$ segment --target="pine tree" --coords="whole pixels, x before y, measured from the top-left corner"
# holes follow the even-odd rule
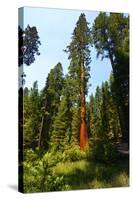
[[[39,95],[37,81],[33,83],[33,87],[29,92],[28,88],[25,88],[24,91],[24,142],[25,148],[30,148],[35,149],[38,145],[38,139],[40,127],[40,122],[41,118],[40,111],[40,97]]]
[[[90,137],[94,140],[96,141],[100,131],[101,127],[101,112],[102,96],[102,92],[100,87],[98,85],[96,89],[95,95],[92,94],[89,99],[88,110],[89,125],[90,133]]]
[[[90,62],[90,52],[89,47],[91,43],[91,32],[89,28],[84,14],[82,13],[80,16],[72,35],[72,40],[66,51],[67,52],[69,53],[70,64],[69,69],[69,74],[70,78],[72,78],[75,83],[76,90],[77,88],[77,93],[75,97],[75,98],[79,99],[80,97],[80,108],[81,106],[80,113],[80,147],[82,150],[86,148],[88,143],[88,136],[86,120],[86,107],[85,96],[87,93],[87,83],[90,76],[89,72],[90,68],[89,66]]]
[[[51,69],[50,73],[49,73],[46,81],[46,85],[43,90],[41,95],[42,107],[42,120],[41,124],[39,140],[39,144],[38,144],[40,149],[47,149],[48,147],[49,138],[49,134],[53,121],[54,118],[58,110],[58,105],[59,107],[60,100],[62,93],[63,84],[64,80],[63,75],[63,71],[61,63],[59,63],[52,69]]]
[[[109,126],[109,108],[108,101],[109,97],[108,82],[106,81],[102,83],[102,98],[101,113],[101,119],[102,123],[100,124],[102,124],[101,137],[102,139],[107,141],[108,140]]]
[[[101,111],[102,97],[102,92],[99,86],[97,86],[95,96],[94,106],[95,120],[95,133],[97,136],[99,132],[100,134],[101,129],[100,131],[101,127],[101,122],[102,124],[101,119]]]
[[[90,150],[93,159],[104,162],[108,162],[110,160],[114,158],[114,147],[117,142],[119,142],[121,135],[120,124],[118,114],[115,103],[112,96],[111,86],[112,76],[111,77],[109,82],[106,82],[108,81],[103,82],[101,88],[99,87],[96,88],[95,96],[91,95],[90,98],[88,108],[89,121],[91,137],[90,140],[91,140],[90,145]]]
[[[102,143],[101,131],[102,127],[101,113],[102,99],[102,91],[100,87],[98,86],[97,85],[96,91],[94,95],[92,94],[89,99],[88,109],[88,113],[90,134],[90,153],[93,159],[98,160],[98,157],[100,161],[101,160],[103,155],[103,152],[101,147]]]
[[[70,114],[69,117],[69,128],[71,133],[70,136],[70,141],[71,145],[79,145],[79,138],[80,120],[80,96],[78,88],[77,81],[75,78],[73,78],[72,74],[67,74],[65,79],[64,82],[64,86],[63,95],[67,97],[69,104],[69,110]]]
[[[94,104],[95,100],[94,102],[94,97],[92,93],[89,98],[88,108],[87,112],[88,110],[88,123],[90,136],[90,140],[93,136],[94,139],[95,131],[95,108]]]
[[[120,124],[118,109],[115,98],[114,90],[113,86],[114,80],[113,74],[111,73],[109,81],[110,93],[110,98],[109,102],[110,110],[110,124],[112,137],[114,141],[115,143],[116,141],[116,143],[121,141],[122,136]]]
[[[66,95],[61,98],[61,101],[58,108],[58,111],[54,119],[52,126],[52,130],[50,136],[51,148],[57,151],[58,150],[64,150],[66,146],[68,146],[70,143],[71,132],[70,129],[71,129],[70,122],[71,112],[70,114],[69,100]]]

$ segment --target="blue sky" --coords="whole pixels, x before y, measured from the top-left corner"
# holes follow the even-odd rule
[[[66,47],[70,43],[72,34],[79,16],[82,12],[85,13],[88,22],[92,25],[94,20],[98,14],[98,12],[73,10],[55,9],[42,8],[24,7],[24,28],[29,24],[31,26],[36,26],[39,34],[41,43],[40,50],[40,56],[36,56],[35,62],[30,66],[24,66],[24,72],[27,74],[25,86],[29,88],[32,87],[33,82],[37,80],[38,82],[39,89],[42,89],[45,85],[46,78],[51,68],[53,68],[58,62],[62,63],[64,73],[66,75],[69,64],[68,55],[63,51]],[[89,94],[94,93],[97,85],[101,85],[102,81],[107,80],[109,77],[111,71],[111,67],[110,62],[108,59],[101,60],[96,58],[96,52],[94,48],[91,48],[91,57],[92,61],[90,65],[91,69],[90,74],[91,72],[91,78],[88,82],[92,85],[89,89]]]

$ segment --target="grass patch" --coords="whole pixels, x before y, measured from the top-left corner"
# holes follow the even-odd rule
[[[129,161],[128,157],[121,157],[113,162],[107,163],[103,163],[90,160],[88,161],[87,159],[74,161],[67,159],[65,162],[60,152],[55,157],[53,153],[47,153],[41,158],[36,159],[36,153],[34,156],[34,152],[30,151],[26,156],[32,156],[27,162],[27,159],[23,162],[24,172],[23,176],[24,180],[24,191],[29,193],[30,192],[58,191],[75,190],[85,189],[102,188],[121,187],[125,187],[129,186]]]
[[[72,190],[77,189],[82,189],[101,188],[120,187],[129,186],[129,178],[128,165],[128,161],[129,160],[125,159],[116,163],[108,164],[98,163],[90,161],[90,162],[84,160],[80,161],[73,162],[59,163],[54,167],[54,170],[57,176],[63,176],[66,184],[70,185]]]
[[[69,175],[74,173],[74,171],[78,170],[78,169],[82,171],[86,171],[85,170],[88,166],[88,162],[87,162],[83,160],[83,161],[68,162],[62,163],[58,163],[55,168],[56,173],[58,174],[62,173],[61,174],[63,173],[65,175]]]

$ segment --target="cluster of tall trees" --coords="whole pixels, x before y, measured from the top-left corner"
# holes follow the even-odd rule
[[[106,14],[108,13],[100,13],[98,17],[95,20],[93,28],[93,34],[94,44],[96,48],[97,52],[97,56],[102,56],[102,59],[107,58],[109,58],[112,66],[112,70],[114,79],[112,85],[115,101],[116,102],[119,116],[122,134],[123,141],[129,142],[129,17],[126,16],[122,14],[114,13]]]
[[[95,149],[99,145],[98,152],[100,149],[102,155],[106,154],[105,148],[109,150],[111,144],[122,141],[127,142],[129,141],[129,17],[123,14],[111,13],[105,13],[101,12],[95,20],[92,28],[90,28],[88,23],[84,14],[81,14],[72,35],[72,39],[70,43],[66,48],[65,52],[68,53],[68,58],[70,61],[68,72],[64,77],[62,63],[57,63],[53,69],[51,69],[48,75],[45,86],[40,92],[36,81],[31,89],[25,88],[24,91],[24,142],[25,148],[30,148],[34,149],[37,147],[41,150],[53,149],[55,151],[64,149],[73,145],[79,145],[81,150],[85,150],[88,146],[89,143],[92,139]],[[95,94],[91,95],[88,102],[86,102],[89,87],[90,69],[91,58],[90,53],[91,45],[94,45],[97,51],[97,56],[102,56],[102,59],[107,58],[111,60],[112,70],[109,81],[102,82],[102,86],[97,86]],[[35,60],[30,58],[32,63]],[[38,42],[37,44],[37,54],[38,52]]]
[[[98,160],[104,160],[109,158],[109,159],[113,156],[113,152],[114,145],[121,142],[122,138],[122,132],[121,130],[119,117],[116,103],[114,98],[112,94],[112,76],[111,74],[110,80],[102,83],[101,87],[97,86],[96,91],[94,95],[92,94],[89,98],[88,111],[88,115],[90,138],[93,155],[94,158]]]

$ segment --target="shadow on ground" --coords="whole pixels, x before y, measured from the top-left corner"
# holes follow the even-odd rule
[[[72,164],[71,168],[73,169],[67,173],[67,169],[64,174],[64,168],[66,168],[69,166],[62,166],[62,170],[58,171],[57,175],[61,175],[64,177],[65,183],[66,183],[71,186],[72,189],[84,189],[101,188],[120,187],[124,187],[129,186],[129,162],[128,158],[124,158],[111,164],[103,164],[94,162],[90,162],[90,163],[84,165],[84,163],[83,162],[83,167],[78,167],[78,162],[74,164],[76,164],[77,165]]]
[[[9,188],[15,191],[18,191],[18,185],[11,184],[7,186],[9,187]]]

